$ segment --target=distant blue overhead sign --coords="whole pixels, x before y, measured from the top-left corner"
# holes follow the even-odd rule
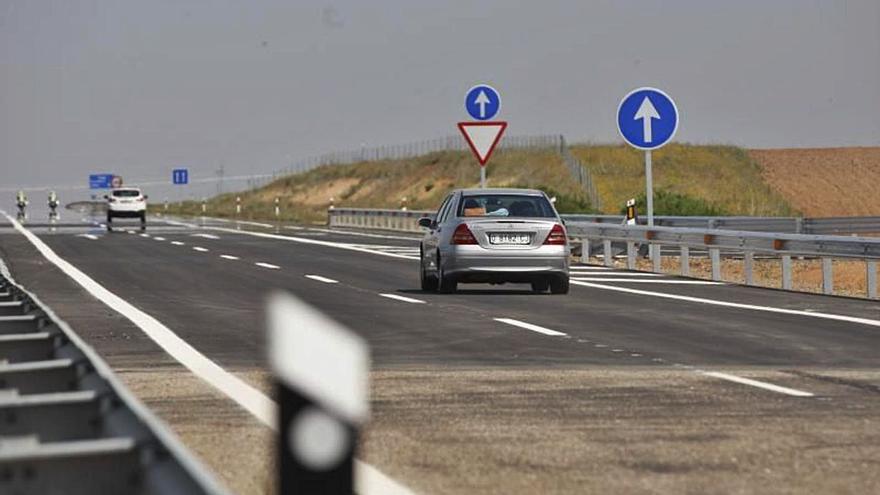
[[[112,186],[112,181],[115,174],[89,174],[89,189],[110,189]]]
[[[465,106],[467,111],[471,117],[477,120],[488,120],[494,117],[500,109],[501,103],[500,95],[493,87],[486,85],[477,85],[470,89],[467,94],[465,100]]]
[[[173,184],[178,185],[183,185],[188,184],[188,169],[174,169],[172,172],[172,180]]]
[[[631,92],[622,99],[619,106],[617,116],[618,129],[622,137],[633,147],[644,150],[652,150],[663,146],[675,135],[679,121],[678,111],[672,99],[661,90],[648,87],[642,87]]]

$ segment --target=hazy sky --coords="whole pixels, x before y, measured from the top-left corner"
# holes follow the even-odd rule
[[[83,182],[88,172],[112,171],[131,177],[165,177],[175,165],[189,166],[193,176],[211,175],[223,163],[228,174],[271,171],[289,160],[330,151],[419,140],[455,134],[455,121],[467,119],[462,98],[470,85],[486,81],[501,90],[509,134],[563,133],[570,141],[618,142],[614,114],[621,96],[639,85],[658,85],[675,99],[682,115],[677,140],[701,143],[731,143],[752,147],[880,145],[880,0],[668,0],[427,2],[412,0],[322,2],[298,1],[182,1],[0,0],[0,184]]]

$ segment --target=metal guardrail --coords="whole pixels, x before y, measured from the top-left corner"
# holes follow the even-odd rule
[[[700,228],[659,226],[651,227],[640,225],[629,226],[621,225],[623,217],[590,215],[562,215],[570,237],[581,245],[581,256],[585,262],[589,259],[591,245],[597,241],[602,247],[604,263],[611,266],[614,253],[613,243],[626,245],[627,268],[636,269],[637,245],[657,246],[651,252],[653,271],[660,272],[662,247],[675,247],[674,253],[679,257],[682,276],[690,276],[689,261],[691,248],[707,252],[712,264],[712,280],[721,280],[721,256],[735,255],[743,258],[746,285],[753,285],[753,261],[756,254],[780,259],[782,264],[782,288],[792,290],[792,257],[821,257],[823,269],[823,294],[833,294],[833,258],[865,260],[866,266],[866,290],[868,298],[877,298],[877,261],[880,257],[880,239],[835,235],[822,235],[791,233],[782,231],[762,232],[760,228],[769,229],[774,226],[782,230],[797,223],[802,224],[801,229],[859,231],[875,232],[873,224],[880,219],[869,217],[812,219],[732,217],[659,217],[661,221],[684,223],[692,222]],[[329,225],[336,227],[368,228],[414,232],[420,232],[417,222],[420,217],[433,216],[435,212],[345,208],[329,209]],[[749,225],[750,230],[729,230],[735,226]]]
[[[216,494],[227,493],[185,449],[171,432],[122,386],[107,364],[46,306],[12,280],[4,264],[0,260],[0,419],[0,493],[41,494],[86,494],[103,493],[152,494]]]
[[[655,225],[667,227],[716,229],[747,231],[776,232],[823,235],[852,234],[880,234],[880,217],[874,216],[852,217],[764,217],[730,216],[715,217],[701,216],[655,216]],[[569,214],[561,216],[567,221],[573,221],[599,223],[622,224],[624,215],[601,215]],[[645,225],[645,219],[641,218],[641,224]]]
[[[636,269],[637,245],[644,244],[651,246],[650,255],[654,272],[661,272],[662,246],[677,246],[681,275],[689,276],[689,251],[694,248],[706,250],[711,261],[711,280],[721,281],[721,253],[743,257],[745,283],[753,286],[753,263],[755,254],[767,255],[780,259],[782,264],[782,277],[781,288],[792,290],[792,257],[816,257],[822,260],[823,294],[834,294],[832,259],[864,260],[866,265],[866,294],[868,298],[877,298],[877,263],[880,258],[880,239],[859,237],[760,232],[667,227],[627,226],[574,221],[566,223],[570,238],[580,239],[582,260],[589,259],[592,243],[597,240],[601,245],[605,266],[612,266],[614,251],[612,242],[622,242],[626,244],[626,265],[628,269]]]
[[[655,226],[683,228],[720,229],[726,230],[827,235],[880,234],[880,217],[873,216],[855,217],[756,217],[736,216],[718,217],[696,216],[656,216]],[[407,223],[392,222],[386,225],[381,217],[386,216],[393,218],[401,215],[418,217],[435,215],[435,211],[417,210],[410,211],[354,208],[335,208],[329,213],[330,224],[338,226],[381,228],[419,232],[417,222]],[[623,215],[564,214],[560,216],[567,222],[585,222],[618,225],[623,224]],[[362,217],[369,217],[369,225],[365,225]],[[395,227],[403,224],[403,228]]]

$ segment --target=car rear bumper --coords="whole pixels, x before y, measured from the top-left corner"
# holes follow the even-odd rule
[[[538,249],[519,252],[509,251],[500,252],[487,250],[476,246],[457,246],[441,255],[444,275],[454,277],[458,282],[493,283],[504,282],[525,283],[546,279],[550,277],[567,277],[569,272],[568,249],[564,246],[545,246]]]
[[[145,214],[145,209],[140,209],[138,210],[108,210],[108,216],[116,218],[139,218]]]

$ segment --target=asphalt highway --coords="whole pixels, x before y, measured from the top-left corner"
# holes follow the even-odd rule
[[[880,302],[803,294],[575,265],[570,295],[533,294],[522,286],[462,285],[455,295],[424,293],[418,289],[418,239],[411,234],[355,232],[328,228],[242,224],[216,220],[152,220],[146,232],[125,229],[108,235],[97,220],[71,214],[57,225],[31,223],[28,228],[57,254],[109,290],[162,323],[206,357],[260,389],[267,390],[264,305],[271,291],[286,290],[357,332],[370,343],[372,354],[372,420],[364,435],[360,457],[415,491],[429,493],[666,493],[670,492],[867,493],[880,491]],[[75,286],[5,222],[0,227],[0,255],[24,285],[30,285],[126,377],[131,385],[231,487],[242,492],[263,493],[268,487],[269,434],[234,402],[191,376],[136,327]],[[218,439],[216,428],[225,426],[241,434]]]

